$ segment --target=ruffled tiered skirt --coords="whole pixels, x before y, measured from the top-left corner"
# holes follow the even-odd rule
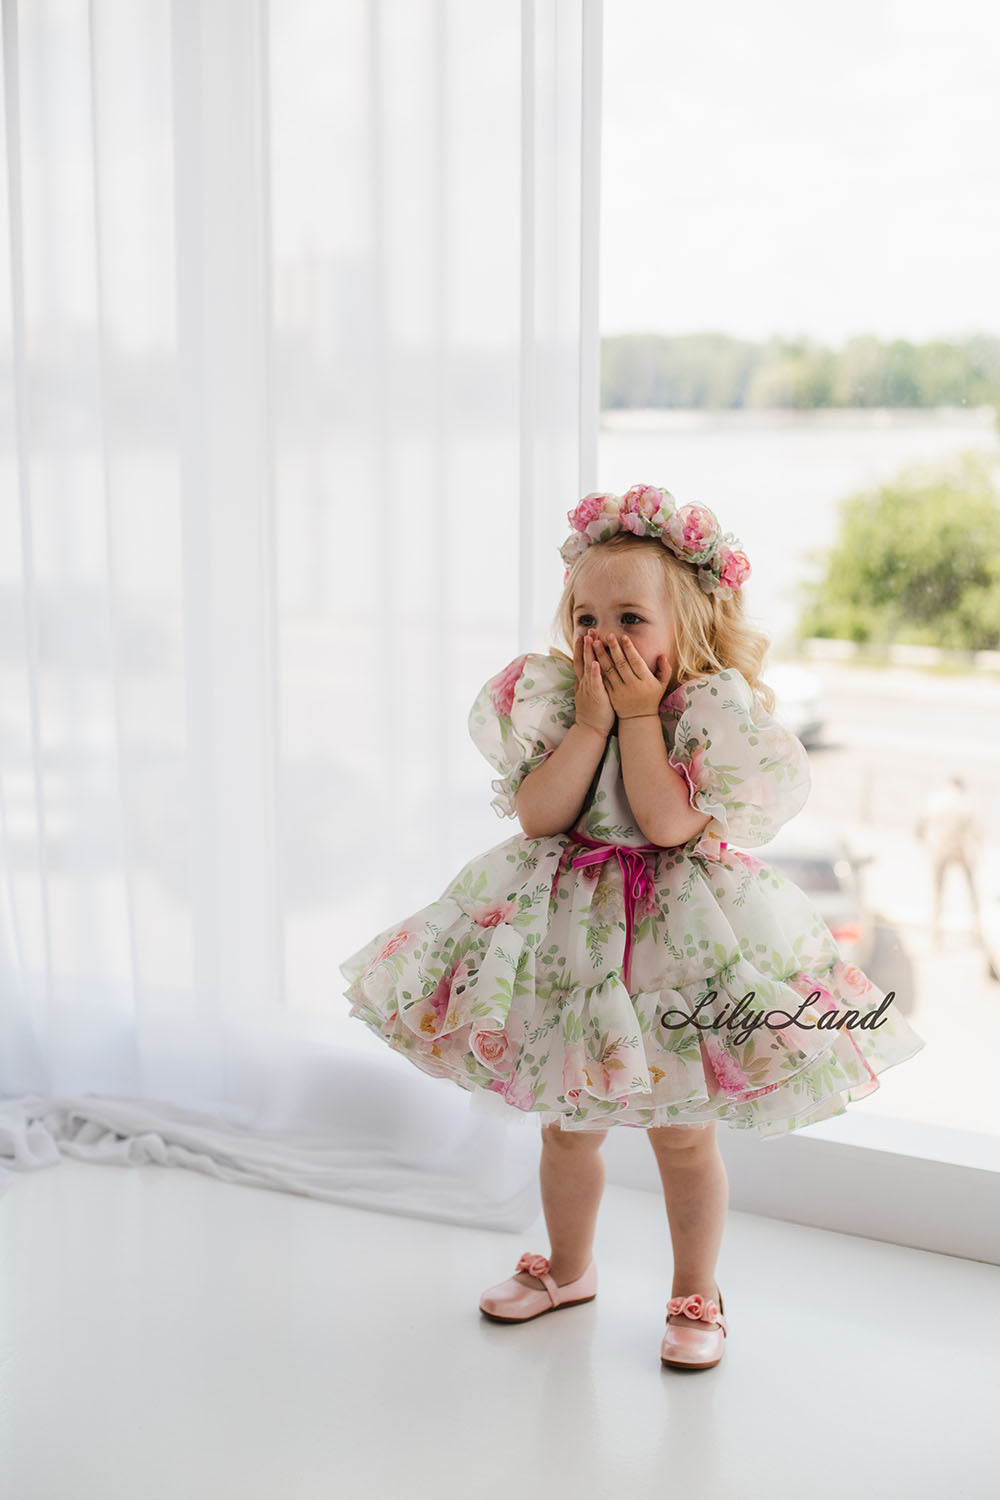
[[[822,915],[805,893],[765,862],[729,847],[719,861],[669,848],[647,855],[648,887],[633,911],[629,963],[625,963],[625,874],[617,858],[576,868],[568,857],[578,851],[565,834],[537,840],[518,835],[468,862],[437,901],[381,932],[340,965],[353,1015],[426,1073],[473,1091],[475,1107],[570,1130],[722,1123],[772,1138],[835,1115],[879,1088],[878,1074],[920,1051],[925,1043],[865,974],[844,961]]]

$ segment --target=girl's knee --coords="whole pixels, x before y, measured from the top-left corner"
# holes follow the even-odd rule
[[[716,1135],[716,1123],[712,1122],[706,1126],[688,1125],[668,1125],[648,1128],[647,1134],[654,1151],[676,1151],[700,1147],[707,1148],[715,1143]]]
[[[607,1134],[607,1129],[597,1130],[563,1130],[558,1120],[541,1126],[543,1142],[558,1147],[565,1147],[580,1149],[595,1149],[602,1144]]]

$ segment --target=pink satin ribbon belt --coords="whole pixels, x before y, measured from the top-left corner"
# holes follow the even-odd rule
[[[630,968],[635,906],[637,900],[646,897],[652,886],[652,881],[644,856],[648,852],[661,852],[664,846],[649,844],[638,846],[599,842],[575,830],[568,835],[572,840],[586,846],[585,850],[570,861],[574,867],[600,863],[617,856],[622,870],[625,907],[625,942],[623,966],[623,980],[627,990],[630,986]],[[569,846],[567,846],[556,872],[557,879]]]

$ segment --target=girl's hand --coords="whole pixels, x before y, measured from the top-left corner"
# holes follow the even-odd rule
[[[606,739],[614,725],[615,712],[606,690],[601,671],[595,656],[590,631],[584,636],[578,636],[574,641],[574,661],[576,674],[575,699],[577,721],[595,729]]]
[[[657,658],[657,670],[655,675],[650,671],[642,657],[627,635],[619,639],[611,633],[608,646],[598,639],[596,651],[610,702],[619,719],[623,719],[658,713],[660,703],[668,688],[672,666],[663,652]]]

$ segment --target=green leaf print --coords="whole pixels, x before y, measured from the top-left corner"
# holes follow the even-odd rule
[[[562,1040],[568,1045],[579,1042],[583,1040],[583,1028],[578,1013],[568,1008],[562,1013]]]

